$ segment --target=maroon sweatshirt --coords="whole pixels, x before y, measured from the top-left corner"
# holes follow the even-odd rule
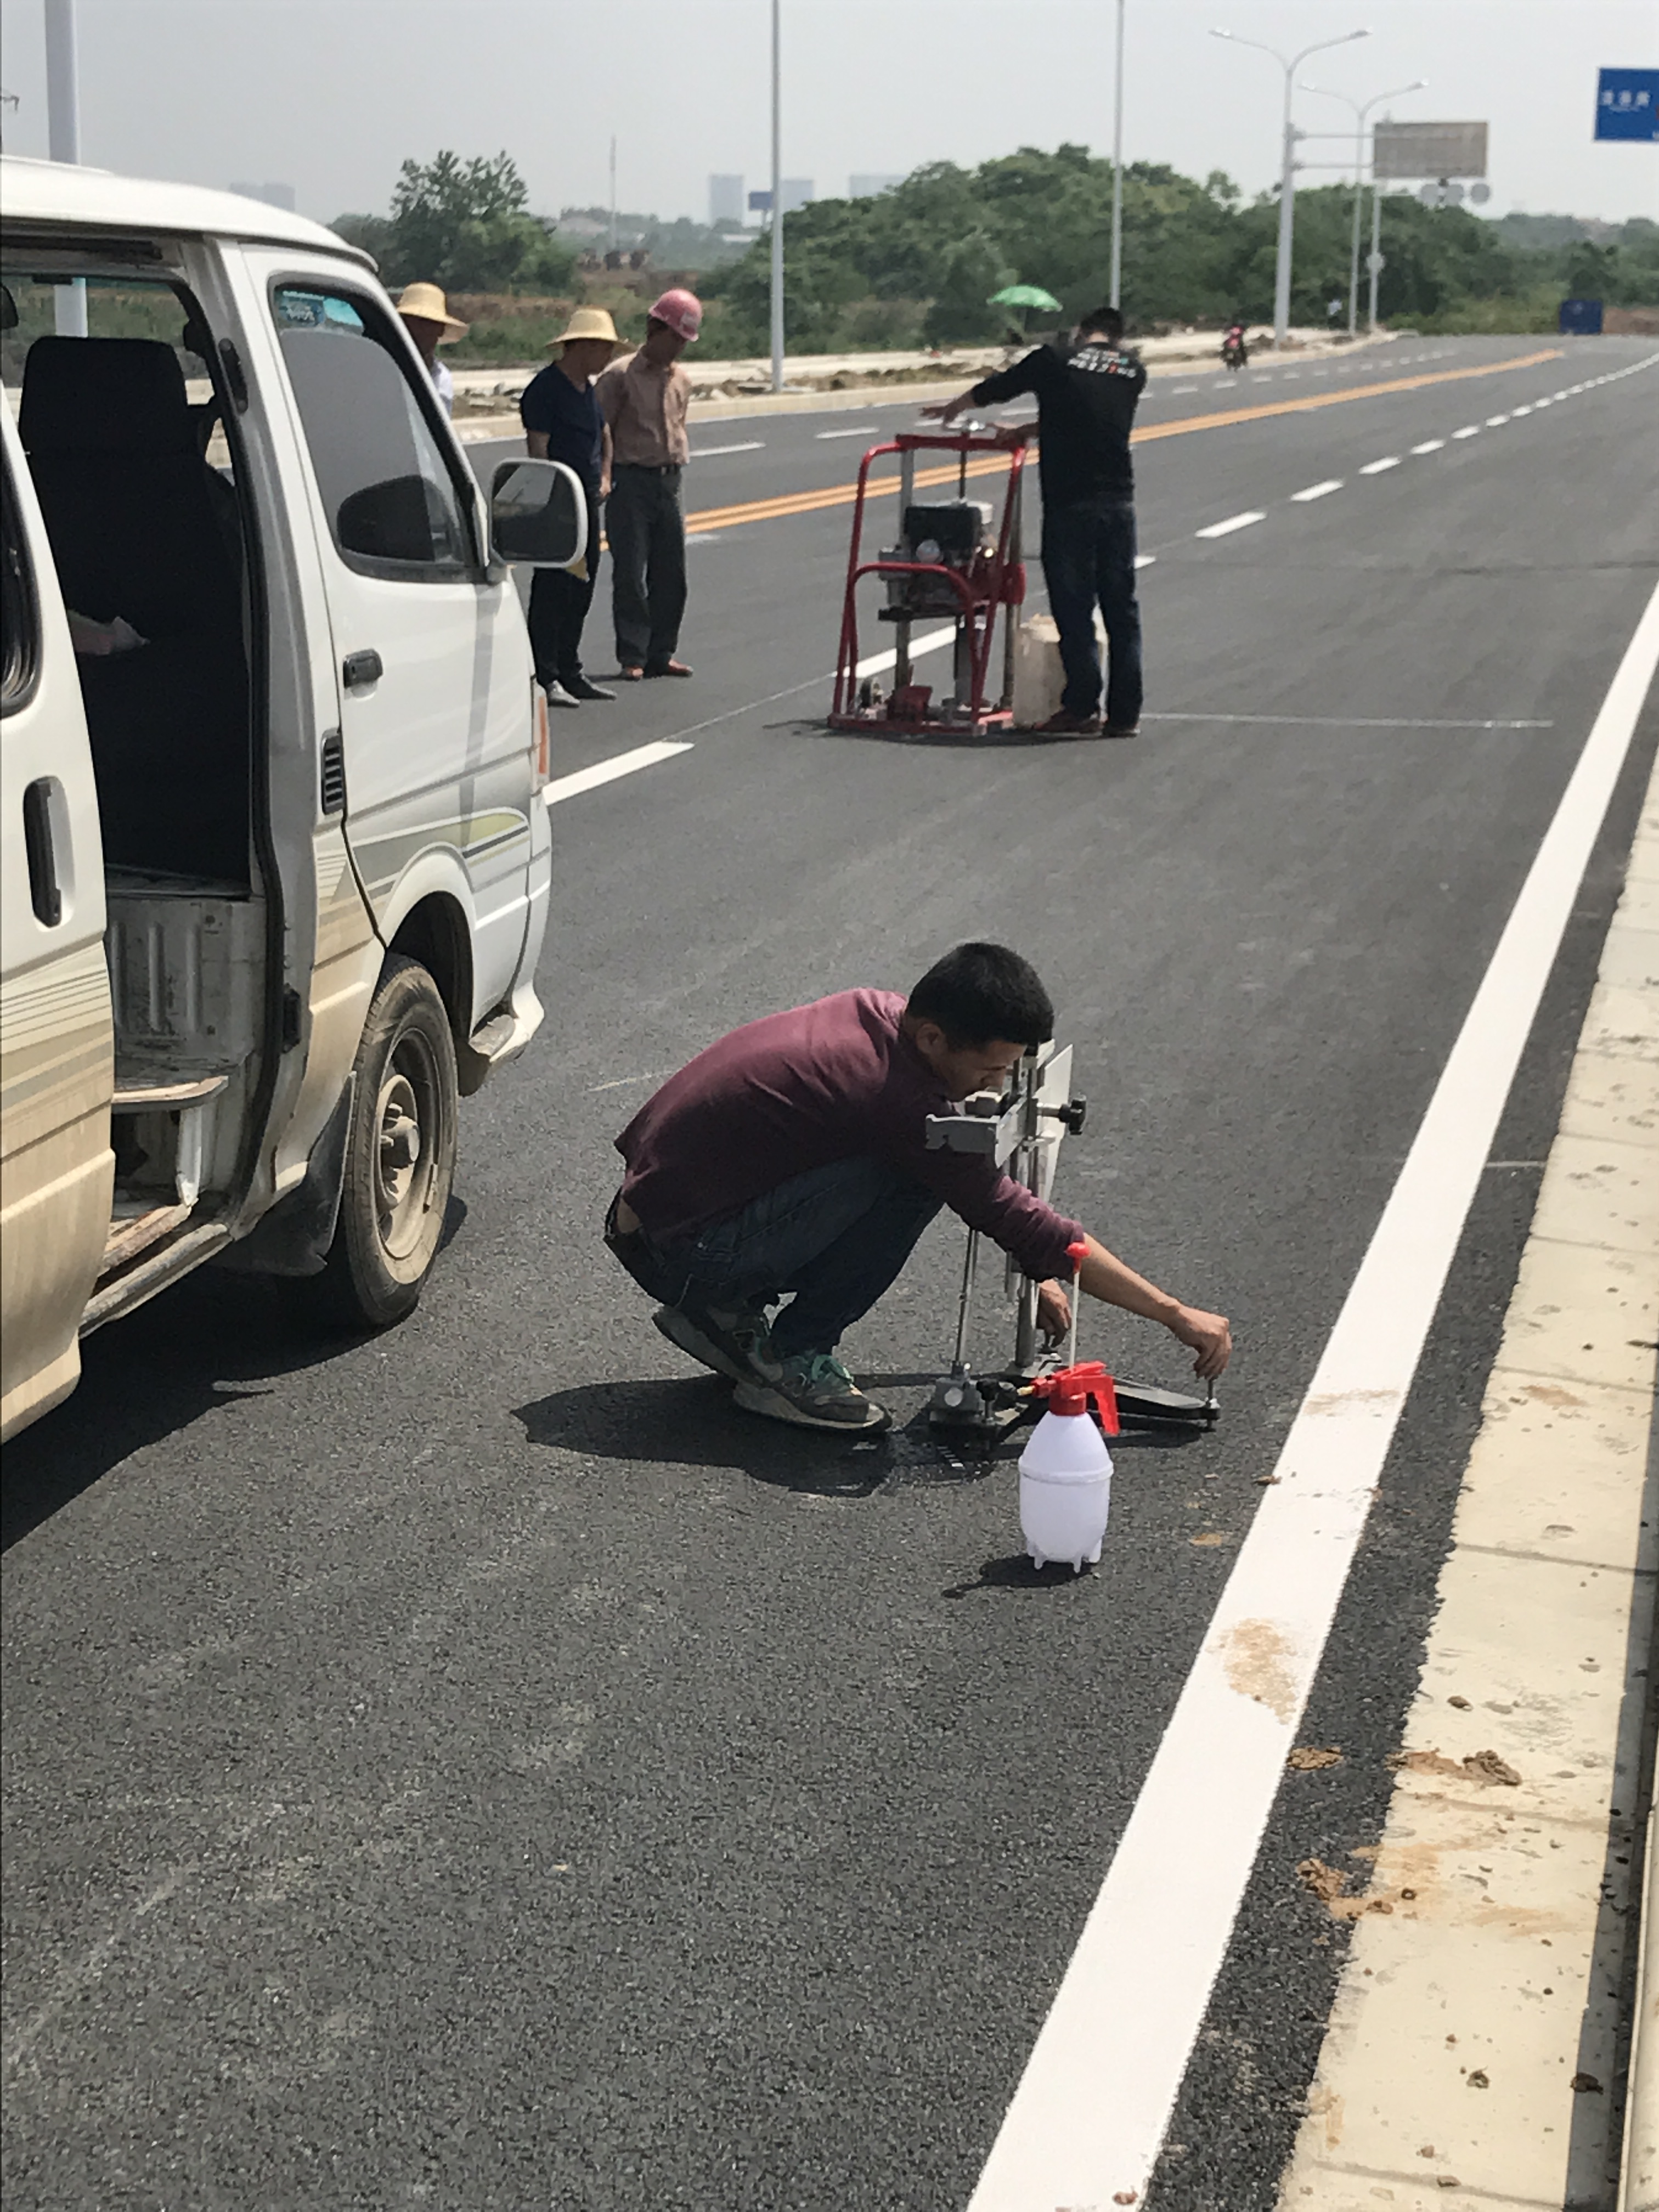
[[[615,1141],[627,1165],[623,1197],[649,1233],[662,1239],[682,1237],[738,1212],[758,1195],[796,1176],[842,1159],[871,1155],[890,1164],[935,1193],[971,1227],[990,1235],[1032,1279],[1068,1276],[1066,1247],[1084,1232],[984,1157],[926,1148],[924,1119],[954,1109],[939,1083],[899,1027],[906,1000],[898,994],[858,988],[745,1024],[701,1053],[659,1090]]]

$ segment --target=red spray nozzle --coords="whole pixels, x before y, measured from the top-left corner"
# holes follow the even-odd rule
[[[1087,1255],[1087,1246],[1085,1243],[1079,1241],[1066,1245],[1067,1256],[1072,1261],[1074,1275],[1079,1270],[1083,1261]]]
[[[1049,1410],[1056,1414],[1072,1416],[1086,1414],[1091,1401],[1098,1410],[1103,1433],[1111,1437],[1121,1433],[1114,1380],[1099,1361],[1070,1366],[1036,1378],[1030,1385],[1034,1396],[1049,1401]]]

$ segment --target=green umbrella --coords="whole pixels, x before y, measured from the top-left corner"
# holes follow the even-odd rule
[[[1016,284],[1005,289],[991,297],[988,304],[1032,308],[1056,313],[1061,312],[1061,303],[1050,294],[1040,288],[1024,284]]]

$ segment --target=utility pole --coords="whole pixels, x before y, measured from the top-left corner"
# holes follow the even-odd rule
[[[1378,286],[1382,261],[1380,247],[1380,183],[1373,174],[1372,185],[1372,215],[1370,251],[1368,264],[1369,282],[1369,307],[1368,327],[1370,335],[1375,336],[1377,324]]]
[[[784,284],[781,106],[781,0],[771,0],[771,193],[770,283],[771,390],[779,393],[784,389]]]
[[[1274,341],[1276,349],[1283,349],[1288,333],[1292,270],[1296,132],[1292,118],[1292,98],[1296,71],[1312,53],[1369,36],[1367,29],[1358,28],[1338,38],[1316,42],[1289,59],[1262,42],[1240,38],[1227,30],[1214,30],[1212,35],[1269,53],[1285,72],[1281,182],[1275,276]]]
[[[1353,112],[1356,124],[1354,198],[1352,228],[1350,283],[1348,299],[1348,334],[1357,336],[1362,217],[1364,197],[1365,126],[1370,110],[1380,102],[1426,88],[1426,81],[1419,80],[1392,91],[1375,95],[1363,103],[1355,102],[1348,95],[1304,82],[1302,89],[1340,100]],[[1376,318],[1376,284],[1372,277],[1371,326],[1374,331]],[[1377,246],[1373,236],[1373,252]]]
[[[76,0],[45,0],[45,18],[49,157],[54,161],[77,165],[81,159]],[[77,279],[55,287],[55,326],[58,335],[83,337],[88,334],[85,280]]]
[[[1116,0],[1116,19],[1111,251],[1109,303],[1114,308],[1121,307],[1122,241],[1123,85],[1125,0]]]
[[[613,254],[618,250],[618,228],[617,181],[617,137],[613,135],[611,139],[609,164],[611,223],[610,229],[611,249]]]

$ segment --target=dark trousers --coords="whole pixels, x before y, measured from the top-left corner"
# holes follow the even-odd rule
[[[771,1336],[779,1356],[832,1350],[844,1330],[872,1308],[895,1280],[941,1201],[919,1182],[868,1157],[850,1158],[799,1175],[760,1195],[736,1214],[680,1239],[653,1238],[643,1231],[624,1237],[616,1231],[613,1205],[605,1239],[618,1260],[650,1297],[670,1304],[761,1310],[791,1291],[794,1297],[772,1325]]]
[[[589,495],[585,578],[563,570],[538,568],[532,574],[527,621],[538,681],[544,684],[550,680],[563,682],[581,675],[580,638],[595,589],[600,557],[600,522],[596,501]]]
[[[613,616],[618,664],[659,670],[675,654],[687,596],[684,530],[680,496],[682,470],[617,465],[606,510],[606,532],[613,572]]]
[[[1043,512],[1042,558],[1066,681],[1063,698],[1064,711],[1080,716],[1092,716],[1100,701],[1102,674],[1094,624],[1095,607],[1099,606],[1109,647],[1105,719],[1109,726],[1131,729],[1139,722],[1143,700],[1140,620],[1135,587],[1136,532],[1133,506],[1125,505],[1066,507]]]

